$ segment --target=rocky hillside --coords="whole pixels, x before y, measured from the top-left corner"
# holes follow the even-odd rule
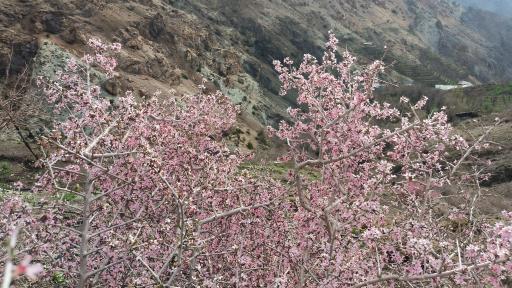
[[[510,45],[510,20],[477,9],[466,9],[449,1],[430,0],[426,1],[395,0],[391,1],[363,0],[341,1],[299,1],[295,0],[271,1],[206,1],[197,0],[193,1],[173,1],[175,5],[209,22],[214,27],[232,28],[241,34],[249,55],[257,57],[264,62],[290,54],[296,58],[306,51],[316,51],[318,55],[327,30],[331,29],[338,34],[343,45],[365,58],[370,59],[381,58],[384,54],[388,63],[395,63],[392,68],[401,75],[421,83],[428,84],[464,79],[487,82],[511,79],[512,73],[507,55],[511,52]]]
[[[117,1],[49,0],[41,1],[5,0],[0,2],[0,61],[2,68],[7,65],[11,48],[14,52],[12,72],[19,72],[22,66],[48,47],[57,47],[65,53],[80,54],[85,40],[93,34],[121,43],[126,47],[120,61],[121,76],[113,83],[108,83],[105,88],[114,95],[125,88],[133,89],[141,94],[173,88],[179,91],[188,91],[203,77],[210,79],[210,89],[221,89],[237,103],[242,103],[246,112],[245,118],[253,129],[258,129],[260,123],[275,124],[293,100],[276,97],[279,87],[271,61],[289,56],[298,60],[305,51],[319,56],[328,30],[333,30],[339,37],[343,45],[366,61],[383,58],[390,66],[386,80],[402,83],[418,83],[426,85],[454,82],[464,79],[474,82],[499,82],[512,79],[512,58],[508,57],[512,50],[512,22],[489,12],[463,8],[448,1],[433,0],[423,1],[398,0],[388,1],[353,0],[349,1],[265,0],[141,0]]]
[[[512,58],[508,57],[512,51],[512,22],[490,12],[474,9],[467,9],[451,1],[437,0],[416,1],[406,0],[381,1],[375,0],[326,1],[294,0],[115,0],[108,1],[59,0],[2,0],[0,4],[0,67],[10,67],[10,75],[18,74],[29,64],[34,74],[52,75],[69,57],[81,55],[88,38],[94,36],[123,43],[124,48],[119,60],[119,76],[103,84],[104,90],[113,97],[120,96],[121,91],[129,89],[144,97],[158,90],[165,91],[173,89],[180,93],[191,92],[206,77],[209,90],[221,90],[244,109],[233,137],[235,142],[241,146],[255,148],[264,143],[262,132],[266,125],[275,125],[286,116],[285,110],[294,103],[293,94],[283,98],[278,95],[280,84],[271,62],[289,56],[298,62],[304,53],[321,56],[327,32],[331,30],[337,34],[341,45],[358,55],[362,63],[382,58],[389,66],[382,83],[412,84],[431,86],[441,83],[452,83],[464,79],[475,83],[500,82],[512,79]],[[5,77],[5,69],[1,68],[0,78]]]
[[[508,0],[455,0],[463,5],[468,7],[472,7],[496,13],[506,17],[512,17],[512,2]]]

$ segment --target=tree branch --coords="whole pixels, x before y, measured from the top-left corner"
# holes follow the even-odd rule
[[[300,169],[306,166],[320,164],[328,164],[340,161],[347,158],[351,157],[380,143],[392,137],[409,130],[418,126],[420,123],[416,122],[405,127],[387,135],[382,137],[347,154],[334,158],[325,160],[319,159],[311,160],[307,160],[296,165],[297,169]]]
[[[483,141],[489,134],[501,121],[498,121],[496,124],[491,127],[470,147],[453,168],[451,172],[450,171],[450,176],[453,176],[463,161],[469,156],[479,143]]]
[[[98,231],[90,235],[89,238],[92,238],[96,236],[114,229],[117,228],[127,225],[140,219],[140,216],[143,210],[142,208],[138,213],[136,217],[125,222],[115,225],[106,228]]]
[[[485,268],[491,265],[503,263],[512,260],[508,256],[507,258],[499,259],[495,261],[489,261],[478,264],[468,266],[464,266],[454,269],[438,273],[426,274],[415,276],[408,277],[404,277],[397,275],[387,275],[377,278],[360,283],[351,287],[358,288],[382,282],[391,281],[410,282],[414,282],[421,281],[438,278],[444,278],[460,272],[469,271],[481,268]]]
[[[199,221],[199,225],[203,225],[217,220],[221,218],[225,218],[240,213],[250,210],[259,208],[267,206],[271,204],[271,202],[265,202],[267,203],[263,203],[255,205],[245,207],[241,207],[227,211],[224,212],[204,219]]]
[[[91,150],[95,147],[100,140],[108,134],[113,127],[117,124],[118,120],[119,119],[115,119],[98,137],[96,137],[84,151],[83,154],[86,155],[90,155]]]

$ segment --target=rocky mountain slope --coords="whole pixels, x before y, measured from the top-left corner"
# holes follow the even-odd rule
[[[205,76],[211,89],[220,89],[245,108],[244,122],[257,131],[261,125],[275,124],[294,100],[277,97],[279,86],[271,61],[289,56],[297,60],[306,52],[319,55],[328,30],[332,30],[339,36],[341,44],[361,57],[363,62],[382,58],[390,65],[385,80],[401,83],[416,83],[431,86],[438,83],[449,83],[464,79],[474,82],[499,82],[512,79],[512,58],[506,56],[512,51],[512,22],[489,12],[464,8],[444,0],[413,1],[407,0],[380,1],[376,0],[353,0],[349,1],[265,0],[140,0],[118,1],[49,0],[43,1],[5,0],[0,2],[0,63],[3,68],[7,65],[11,48],[14,52],[12,72],[19,72],[22,66],[47,47],[57,47],[65,53],[80,54],[87,38],[94,35],[122,43],[126,48],[120,58],[120,77],[104,87],[113,95],[127,87],[143,94],[172,88],[182,92],[190,90]]]
[[[455,0],[463,5],[468,7],[472,7],[493,12],[509,18],[512,17],[512,2],[508,0]]]

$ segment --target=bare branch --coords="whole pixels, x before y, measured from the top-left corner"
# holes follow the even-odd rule
[[[155,280],[159,285],[162,285],[162,283],[159,277],[143,259],[138,255],[134,252],[132,252],[136,257],[136,259],[140,261],[143,265],[150,273]]]
[[[267,206],[271,204],[271,202],[266,202],[268,203],[263,203],[255,205],[245,207],[241,207],[227,211],[221,213],[204,219],[200,221],[199,220],[199,225],[202,225],[210,223],[219,219],[229,217],[233,215],[241,213],[246,211],[263,207]]]
[[[123,262],[127,260],[126,259],[123,259],[119,260],[104,266],[100,268],[90,272],[86,274],[86,279],[87,279],[95,275],[96,274],[100,273],[109,268],[113,266]]]
[[[140,216],[143,210],[142,208],[138,213],[136,217],[125,222],[100,230],[90,235],[89,238],[92,238],[99,235],[117,228],[130,224],[136,221],[140,220]]]
[[[457,170],[461,164],[472,152],[476,147],[479,144],[484,140],[495,127],[501,123],[501,120],[498,120],[496,124],[492,126],[480,137],[479,138],[466,152],[459,160],[453,168],[450,173],[450,176],[454,175],[454,174]]]
[[[444,278],[460,272],[469,271],[487,267],[494,264],[498,264],[506,262],[512,259],[508,257],[493,261],[489,261],[478,264],[468,266],[464,266],[454,269],[438,273],[426,274],[416,276],[406,277],[401,276],[397,275],[387,275],[367,281],[360,283],[351,287],[358,288],[363,287],[381,282],[391,281],[410,282],[415,282],[438,278]]]

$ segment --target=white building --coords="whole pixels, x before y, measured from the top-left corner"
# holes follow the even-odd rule
[[[475,86],[471,83],[467,81],[459,81],[458,84],[459,87],[464,88],[472,87]]]
[[[474,86],[473,84],[467,81],[465,81],[461,80],[463,81],[459,81],[457,85],[435,85],[436,90],[437,89],[444,90],[450,90],[458,88],[466,88]]]

